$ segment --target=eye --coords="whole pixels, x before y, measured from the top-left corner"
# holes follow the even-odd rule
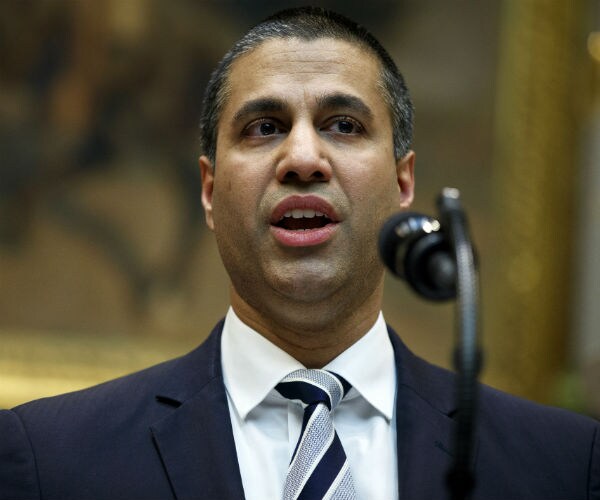
[[[342,134],[347,135],[356,134],[360,134],[363,130],[363,126],[356,120],[352,118],[343,116],[345,117],[337,117],[329,121],[327,125],[324,128],[324,130]]]
[[[276,121],[272,119],[266,118],[262,118],[251,122],[243,131],[243,135],[251,137],[261,137],[284,133],[283,129],[280,124]]]

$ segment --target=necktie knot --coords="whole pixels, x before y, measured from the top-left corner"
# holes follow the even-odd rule
[[[299,400],[308,405],[313,405],[321,403],[325,404],[330,411],[335,408],[347,393],[352,386],[344,379],[335,373],[320,369],[300,369],[292,372],[282,379],[282,380],[275,388],[280,394],[289,399],[294,400]]]

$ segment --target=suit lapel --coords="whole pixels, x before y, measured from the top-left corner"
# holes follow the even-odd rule
[[[431,408],[408,388],[404,387],[399,389],[398,399],[402,401],[398,409],[397,425],[399,482],[400,498],[404,500],[418,499],[422,500],[443,498],[445,494],[445,479],[452,462],[452,437],[454,430],[454,424],[452,420],[440,414],[436,414]]]
[[[447,473],[453,461],[453,442],[456,424],[451,417],[455,413],[454,390],[454,375],[447,371],[434,366],[415,356],[407,349],[396,334],[390,328],[390,336],[395,351],[398,384],[396,404],[399,496],[402,500],[424,499],[438,499],[448,496],[445,482]]]
[[[173,411],[150,427],[159,454],[177,499],[197,498],[216,499],[243,499],[244,495],[221,369],[220,342],[222,327],[220,322],[204,344],[181,360],[167,377],[168,383],[157,395],[158,403],[173,406]],[[402,500],[438,499],[447,496],[445,479],[452,462],[452,446],[455,424],[451,417],[454,412],[454,376],[445,370],[433,366],[413,355],[390,328],[390,336],[395,353],[398,385],[396,406],[399,496]]]
[[[211,499],[243,499],[244,495],[220,364],[220,343],[222,324],[219,324],[203,345],[182,359],[176,374],[169,378],[169,387],[163,389],[157,397],[159,404],[167,404],[174,407],[171,413],[150,427],[154,440],[177,500],[202,498]]]

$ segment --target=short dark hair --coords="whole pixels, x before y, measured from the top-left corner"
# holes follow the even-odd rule
[[[269,17],[255,26],[236,42],[219,63],[212,74],[205,91],[200,126],[202,151],[215,164],[218,124],[222,110],[228,94],[228,80],[232,63],[240,56],[254,49],[264,42],[275,38],[296,38],[309,41],[322,38],[334,38],[357,44],[375,54],[381,64],[380,81],[384,98],[390,110],[393,132],[394,151],[396,158],[402,158],[408,151],[412,140],[413,118],[413,106],[403,78],[396,65],[388,53],[375,37],[363,27],[338,13],[316,7],[300,7],[281,11]]]

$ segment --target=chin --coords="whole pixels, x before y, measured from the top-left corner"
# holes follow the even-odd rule
[[[279,284],[276,289],[283,298],[288,300],[309,306],[317,303],[321,303],[331,297],[337,291],[337,287],[329,283],[324,283],[321,279],[320,283],[307,281]]]
[[[287,273],[283,276],[276,276],[272,284],[273,288],[284,298],[295,301],[308,304],[325,300],[335,294],[340,287],[343,281],[340,276],[331,273],[325,273],[332,270],[329,268],[324,272],[299,270],[292,273]]]

